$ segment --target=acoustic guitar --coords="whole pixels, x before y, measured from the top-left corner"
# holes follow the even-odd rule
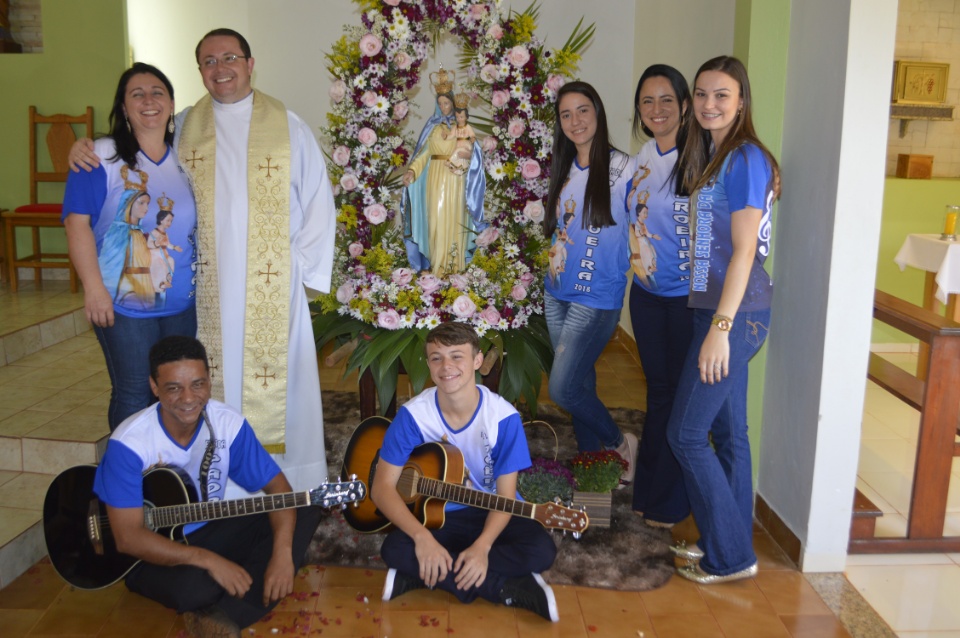
[[[121,580],[140,560],[117,551],[104,506],[93,491],[96,465],[84,465],[68,469],[56,477],[49,487],[44,501],[43,518],[44,536],[51,562],[59,575],[74,587],[89,590],[103,588]],[[187,524],[309,506],[331,507],[361,501],[366,497],[367,487],[359,480],[324,484],[314,490],[266,495],[233,500],[198,502],[197,491],[191,479],[178,467],[157,467],[145,473],[143,479],[144,507],[144,524],[148,529],[168,536],[173,540],[186,542],[181,527]]]
[[[534,504],[466,487],[464,483],[466,477],[463,456],[455,446],[447,443],[426,443],[416,448],[402,470],[397,489],[409,509],[428,529],[441,528],[444,522],[444,506],[448,501],[535,520],[546,528],[572,532],[576,538],[589,527],[589,518],[585,512],[553,503]],[[363,478],[372,487],[383,440],[390,421],[382,417],[372,416],[363,421],[354,432],[345,453],[342,471]],[[369,533],[388,530],[393,526],[378,509],[372,499],[367,500],[343,512],[343,516],[352,527],[360,532]]]

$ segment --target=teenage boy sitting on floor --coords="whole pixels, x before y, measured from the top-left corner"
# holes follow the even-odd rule
[[[532,465],[520,416],[511,404],[485,387],[477,385],[475,373],[484,361],[473,326],[462,323],[445,323],[430,331],[426,339],[426,356],[434,385],[402,406],[386,432],[370,496],[379,509],[397,528],[386,537],[380,552],[389,569],[382,597],[387,601],[411,590],[425,587],[445,589],[466,604],[480,597],[493,602],[528,609],[556,623],[558,615],[554,593],[538,574],[552,566],[556,553],[555,543],[537,521],[447,502],[444,527],[430,531],[406,507],[396,488],[404,466],[415,447],[428,442],[447,442],[461,450],[468,473],[468,487],[517,499],[517,472]]]

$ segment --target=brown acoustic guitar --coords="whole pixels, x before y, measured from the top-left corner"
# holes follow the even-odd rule
[[[576,538],[589,527],[589,518],[585,512],[553,503],[534,504],[466,487],[464,483],[466,477],[463,456],[455,446],[447,443],[426,443],[416,448],[403,468],[397,489],[409,509],[428,529],[441,528],[445,520],[444,507],[447,501],[536,520],[547,529],[555,529],[572,532]],[[374,478],[383,440],[391,421],[375,415],[363,421],[353,433],[344,456],[343,471],[349,476],[356,475],[372,489]],[[372,499],[368,498],[343,512],[343,516],[352,527],[363,534],[392,529],[390,521],[379,511]]]

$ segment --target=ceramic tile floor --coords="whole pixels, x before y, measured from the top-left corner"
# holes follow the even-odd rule
[[[703,588],[674,577],[663,589],[639,593],[557,587],[562,622],[553,626],[528,613],[480,603],[469,606],[450,604],[451,598],[441,593],[413,592],[396,601],[380,603],[383,572],[312,566],[299,573],[297,589],[271,616],[253,628],[253,635],[395,636],[447,635],[466,636],[605,636],[652,637],[765,636],[821,637],[877,634],[845,630],[838,607],[827,605],[808,580],[798,572],[762,531],[755,536],[761,572],[755,580]],[[82,444],[53,445],[68,432],[79,441],[94,441],[107,431],[103,424],[108,384],[94,336],[82,331],[38,352],[22,357],[23,343],[12,344],[18,358],[0,369],[0,441],[13,441],[27,434],[52,445],[42,449],[34,472],[0,470],[0,542],[39,520],[40,502],[52,472],[75,461],[68,452]],[[44,559],[0,591],[0,633],[4,636],[185,636],[182,624],[174,614],[117,586],[94,592],[75,591],[64,585]],[[883,556],[858,564],[851,558],[851,577],[864,594],[882,591],[872,604],[895,621],[907,620],[926,630],[959,629],[942,621],[950,616],[951,604],[929,596],[923,605],[898,605],[901,596],[913,593],[914,582],[881,589],[904,572],[903,559]],[[612,341],[598,364],[601,398],[612,406],[643,408],[643,378],[631,346]],[[55,282],[35,291],[28,282],[24,299],[13,298],[0,284],[0,339],[33,326],[17,317],[21,305],[33,321],[46,318],[44,299],[56,300],[54,314],[73,311],[80,305],[64,301],[66,288]],[[320,368],[323,388],[353,391],[356,378],[343,379],[341,368]],[[944,556],[936,561],[911,557],[915,562],[960,576],[960,556]],[[940,581],[945,592],[960,591],[949,575]],[[880,423],[895,433],[909,434],[909,426]],[[692,522],[686,522],[676,529],[678,537],[692,534]],[[869,431],[893,436],[871,421]],[[13,457],[0,446],[0,462]],[[856,619],[844,618],[849,627],[857,627]],[[897,468],[905,467],[903,458],[896,457]]]

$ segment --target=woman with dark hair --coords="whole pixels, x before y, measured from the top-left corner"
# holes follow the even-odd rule
[[[594,366],[619,322],[629,264],[628,234],[631,226],[625,197],[634,165],[628,156],[610,145],[604,105],[593,87],[584,82],[570,82],[558,90],[550,184],[543,233],[552,238],[550,271],[545,279],[545,313],[555,357],[549,379],[550,398],[571,414],[579,451],[614,450],[628,462],[621,481],[626,484],[632,480],[637,446],[635,434],[622,433],[597,395]]]
[[[677,170],[684,187],[690,191],[692,241],[689,305],[694,309],[694,336],[681,375],[667,432],[668,440],[681,467],[700,538],[697,545],[676,544],[674,553],[693,562],[678,569],[681,576],[704,585],[752,577],[757,573],[757,559],[752,546],[753,499],[751,458],[747,427],[748,362],[765,341],[769,327],[772,281],[762,266],[770,250],[772,205],[779,194],[779,170],[776,160],[758,138],[752,123],[750,84],[743,64],[736,58],[723,56],[706,61],[699,69],[694,82],[693,107],[695,118]]]
[[[153,66],[137,62],[120,76],[110,116],[110,134],[95,141],[95,153],[107,160],[91,172],[69,173],[63,204],[63,220],[67,233],[69,252],[84,286],[85,311],[104,352],[112,386],[108,420],[111,431],[130,415],[154,402],[149,383],[148,353],[151,346],[167,335],[196,335],[195,290],[192,270],[196,257],[194,249],[175,253],[169,285],[158,295],[151,274],[151,257],[148,239],[155,229],[150,220],[161,220],[158,211],[162,207],[173,221],[173,204],[177,201],[176,224],[167,222],[161,230],[172,246],[192,246],[196,219],[194,199],[189,185],[171,148],[174,139],[173,88],[165,75]]]
[[[638,82],[635,95],[634,136],[641,131],[650,138],[637,155],[637,169],[631,181],[628,205],[635,215],[631,227],[631,264],[634,276],[629,299],[631,323],[647,385],[647,411],[639,447],[633,491],[633,509],[650,526],[669,527],[689,516],[690,508],[680,468],[666,440],[666,430],[681,370],[692,338],[693,312],[688,306],[689,270],[689,234],[688,197],[676,175],[677,158],[683,150],[689,126],[691,100],[687,82],[681,73],[671,66],[657,64],[646,68]]]

